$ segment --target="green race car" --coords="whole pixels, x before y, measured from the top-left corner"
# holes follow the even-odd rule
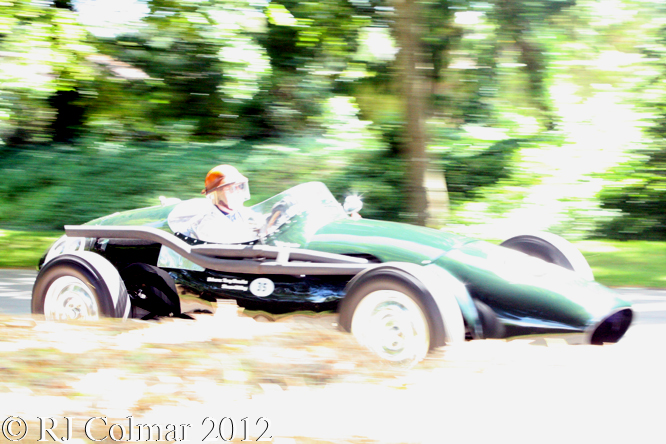
[[[208,205],[205,197],[110,215],[79,226],[65,226],[66,234],[47,251],[33,289],[32,311],[53,319],[120,317],[186,316],[193,296],[203,303],[229,297],[248,310],[284,313],[300,310],[338,311],[339,325],[384,359],[398,362],[420,360],[432,348],[469,339],[497,338],[530,334],[577,334],[588,343],[618,342],[632,322],[632,307],[609,289],[595,282],[585,259],[572,245],[555,235],[534,233],[515,236],[499,246],[470,238],[423,227],[351,217],[321,182],[300,184],[248,209],[253,235],[241,238],[218,227],[208,227],[212,237],[191,237],[187,224]]]

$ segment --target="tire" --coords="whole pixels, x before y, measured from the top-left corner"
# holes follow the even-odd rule
[[[32,313],[45,315],[48,320],[94,320],[104,317],[127,319],[130,311],[130,303],[126,288],[118,272],[110,262],[98,254],[85,251],[59,256],[48,262],[40,271],[33,287],[32,298]]]
[[[446,338],[460,337],[464,341],[464,327],[455,335],[447,330],[441,311],[432,293],[423,282],[405,269],[413,268],[411,263],[403,266],[380,266],[358,274],[348,285],[345,298],[341,302],[339,309],[339,324],[345,330],[352,333],[362,345],[368,348],[384,360],[399,364],[411,364],[422,360],[431,349],[444,344]],[[463,326],[462,317],[456,302],[454,302],[457,312],[451,314],[460,321],[450,323]],[[428,272],[419,266],[418,271],[424,274]]]
[[[132,306],[131,317],[136,318],[148,319],[160,316],[177,317],[181,316],[181,307],[174,279],[165,271],[157,267],[142,263],[134,263],[123,269],[120,274],[127,288]]]
[[[504,241],[500,245],[526,254],[573,271],[588,280],[593,281],[594,277],[591,269],[588,263],[580,251],[569,242],[561,237],[551,233],[533,233],[529,234],[515,236]]]
[[[478,300],[474,300],[474,304],[477,310],[483,330],[483,339],[497,339],[505,337],[505,327],[500,321],[495,312],[486,304]]]

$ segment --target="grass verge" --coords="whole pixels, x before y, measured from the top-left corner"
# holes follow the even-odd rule
[[[574,243],[587,259],[594,273],[596,280],[605,285],[620,287],[641,287],[666,288],[666,242],[640,241],[628,241],[588,240]]]
[[[4,230],[0,230],[0,268],[23,268],[36,269],[39,260],[46,251],[49,246],[63,234],[62,232],[52,231],[43,232]]]

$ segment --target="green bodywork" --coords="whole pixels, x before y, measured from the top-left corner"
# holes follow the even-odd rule
[[[441,267],[465,284],[469,295],[457,298],[463,315],[473,331],[478,331],[479,315],[472,299],[480,301],[492,308],[510,334],[588,332],[610,314],[629,307],[629,303],[619,299],[613,291],[595,282],[586,280],[573,272],[500,246],[438,230],[404,224],[364,219],[355,220],[345,216],[336,216],[330,219],[316,217],[313,213],[303,212],[293,217],[265,240],[268,245],[291,245],[323,252],[366,257],[379,262],[402,262]],[[175,205],[154,207],[113,214],[88,223],[94,225],[140,225],[153,227],[172,233],[166,220]]]
[[[572,271],[497,245],[433,229],[383,221],[343,219],[324,226],[303,246],[310,249],[342,254],[370,254],[382,262],[397,261],[414,263],[424,265],[433,264],[446,270],[464,283],[472,297],[490,306],[510,331],[517,333],[548,332],[562,333],[586,331],[614,311],[630,307],[629,303],[618,298],[615,292],[593,281],[588,281]],[[463,314],[468,322],[475,317],[474,308],[459,300]]]
[[[341,219],[325,226],[316,232],[303,247],[310,249],[342,254],[370,254],[376,257],[382,262],[397,261],[415,263],[425,265],[434,261],[449,251],[475,240],[468,238],[427,228],[391,222],[361,219],[356,221],[349,219]]]

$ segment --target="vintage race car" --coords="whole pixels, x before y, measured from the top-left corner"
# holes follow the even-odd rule
[[[248,238],[225,239],[226,227],[212,226],[199,232],[211,234],[194,238],[187,234],[189,223],[211,203],[201,198],[109,215],[80,226],[65,226],[66,234],[49,249],[42,260],[32,295],[32,311],[55,320],[80,318],[182,316],[220,298],[234,299],[248,311],[262,310],[273,314],[304,310],[339,312],[339,325],[384,359],[401,362],[422,359],[431,348],[471,339],[496,338],[532,334],[577,334],[585,342],[595,344],[618,342],[632,322],[632,307],[609,289],[595,282],[588,264],[578,250],[562,238],[547,233],[519,235],[497,245],[437,230],[404,224],[351,217],[322,182],[300,184],[248,209],[248,221],[256,228]],[[193,298],[205,305],[193,305]]]

